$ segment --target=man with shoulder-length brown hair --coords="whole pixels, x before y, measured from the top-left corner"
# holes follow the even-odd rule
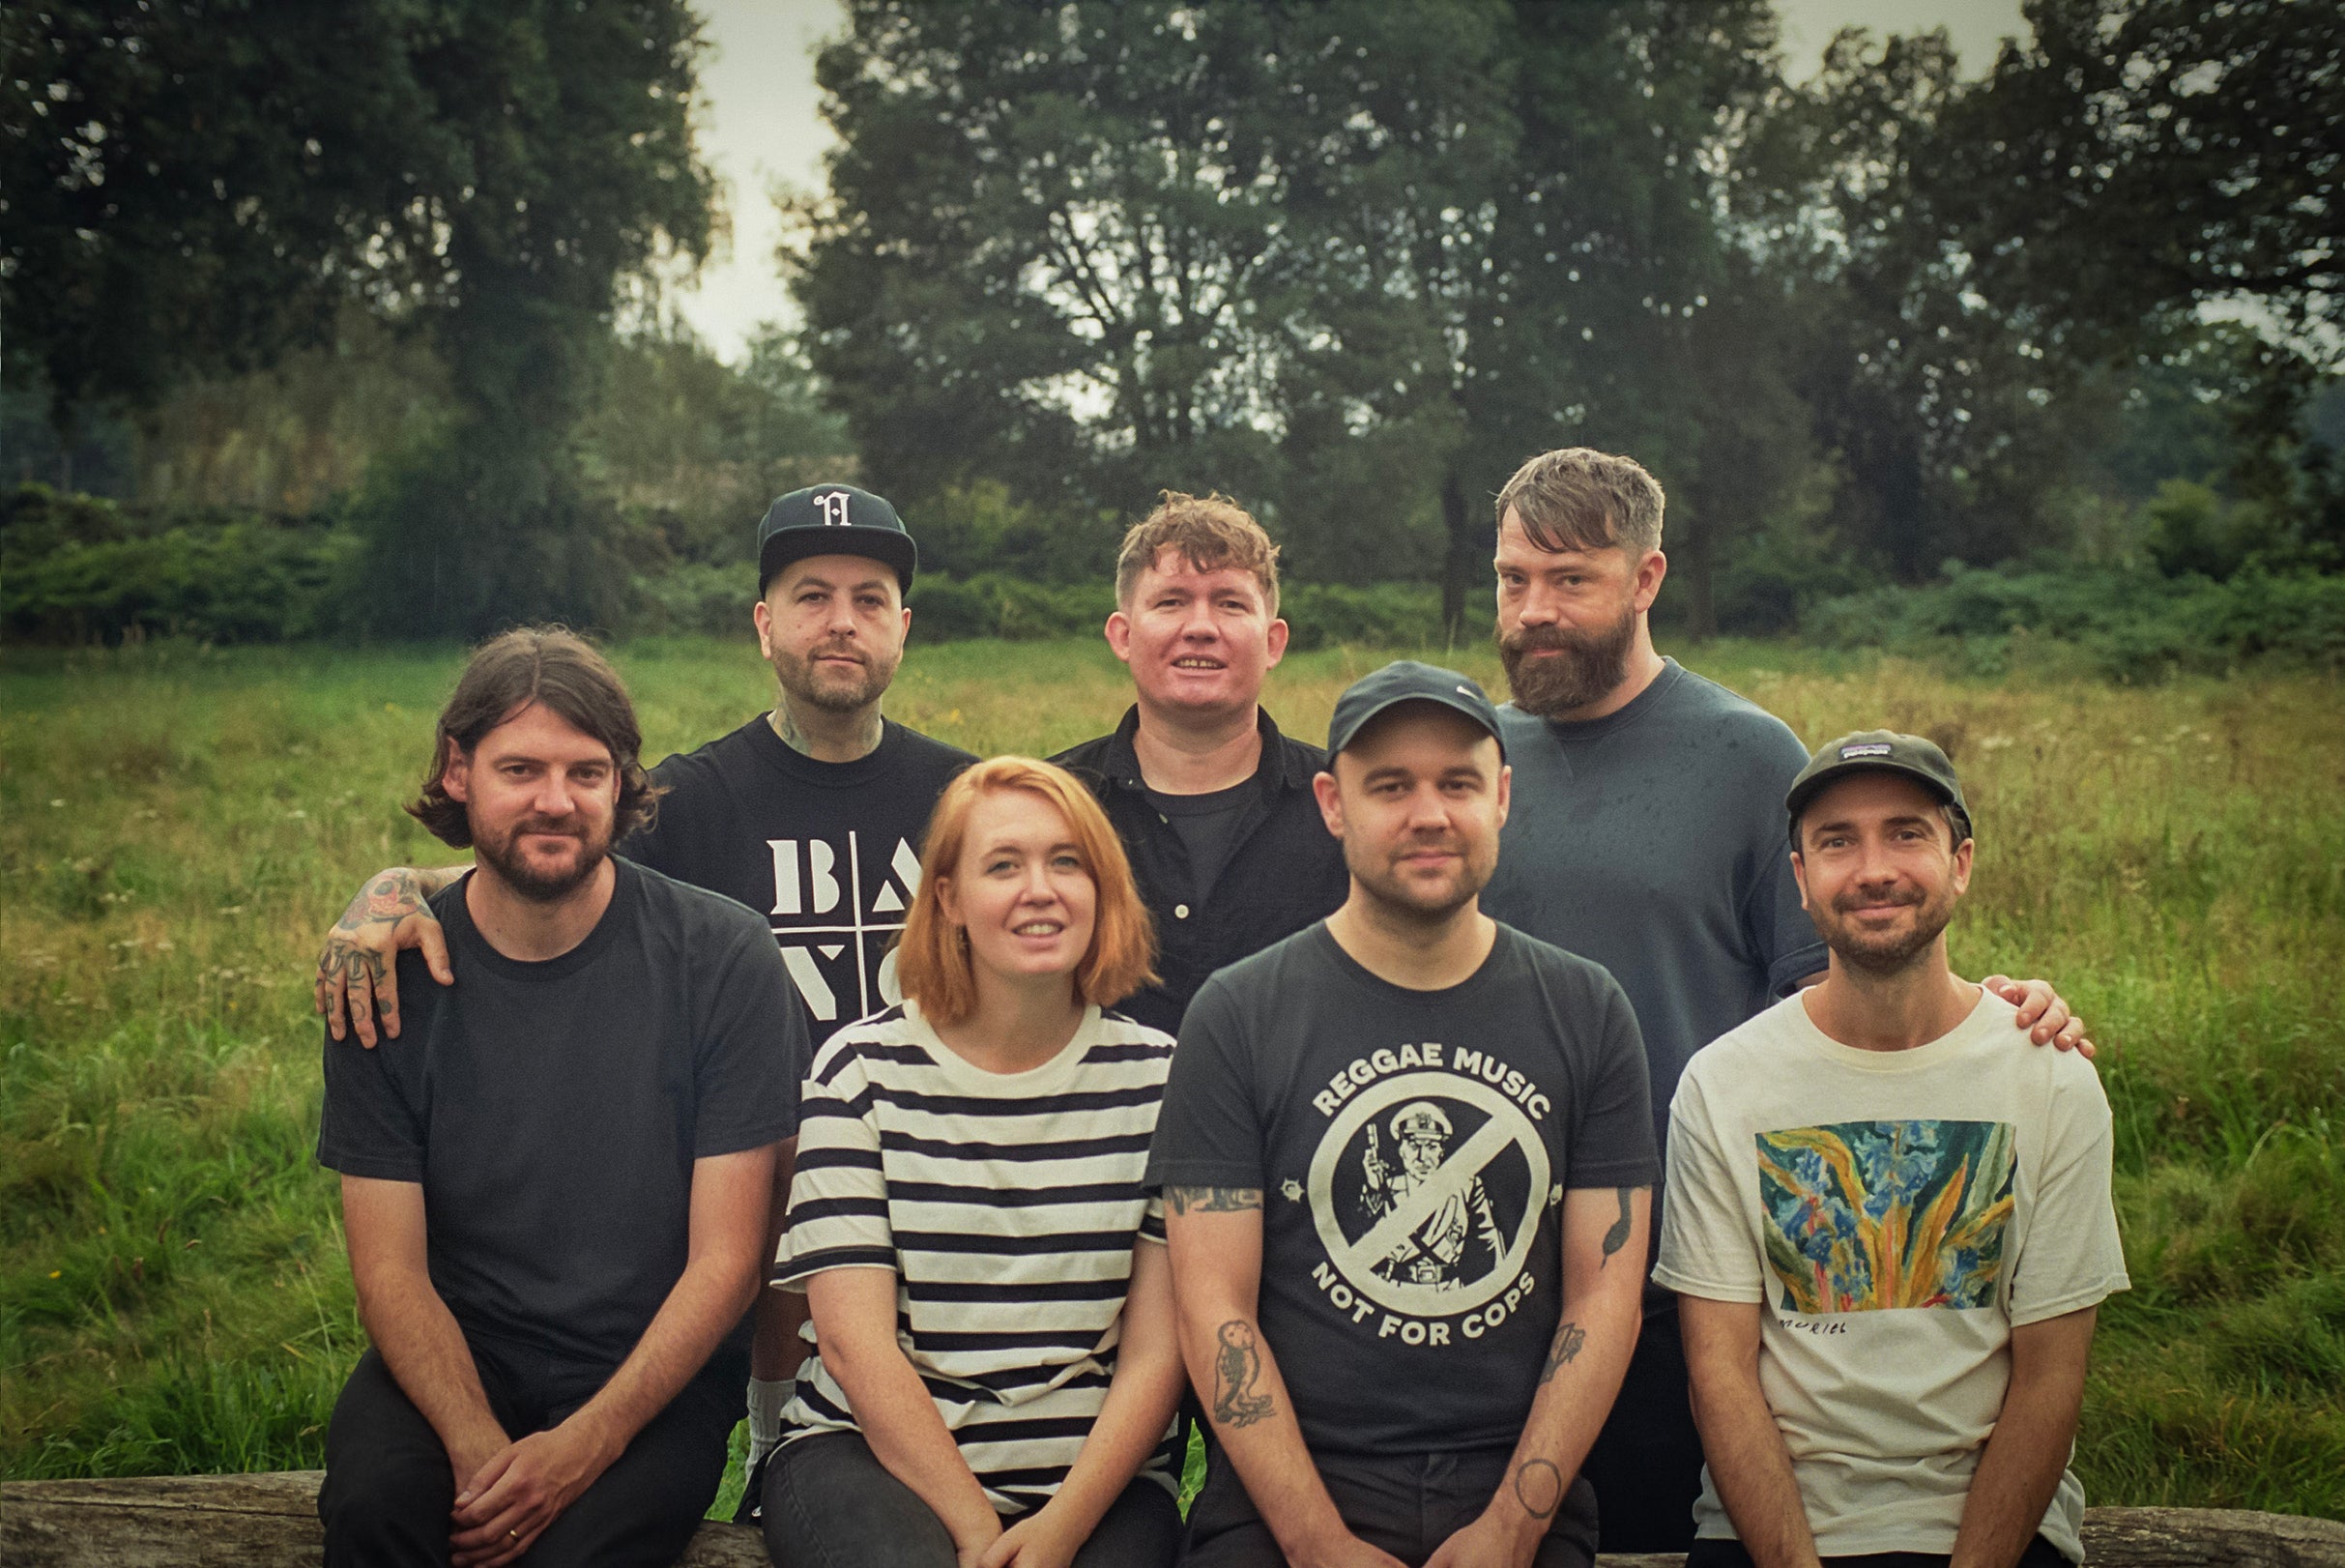
[[[432,762],[413,814],[451,846],[475,850],[474,869],[431,898],[460,986],[421,984],[422,954],[399,956],[412,987],[402,1050],[361,1053],[327,1042],[319,1162],[341,1173],[345,1228],[361,1314],[373,1343],[336,1402],[319,1503],[330,1564],[435,1564],[493,1568],[534,1549],[561,1563],[664,1565],[682,1550],[717,1489],[746,1371],[747,1311],[761,1272],[776,1145],[796,1131],[798,1085],[810,1054],[802,1013],[767,927],[746,908],[611,856],[613,840],[651,817],[656,793],[640,764],[637,720],[619,678],[596,651],[560,627],[510,631],[477,650],[438,723]]]
[[[1348,886],[1341,851],[1320,818],[1311,782],[1326,762],[1319,748],[1283,735],[1259,702],[1264,680],[1286,652],[1289,628],[1279,616],[1278,547],[1255,519],[1228,497],[1167,491],[1159,506],[1126,534],[1116,566],[1116,608],[1104,626],[1109,646],[1132,672],[1136,700],[1115,730],[1055,757],[1093,788],[1124,846],[1158,933],[1160,981],[1125,1001],[1124,1011],[1148,1026],[1175,1032],[1189,1000],[1211,973],[1302,929],[1338,908]]]

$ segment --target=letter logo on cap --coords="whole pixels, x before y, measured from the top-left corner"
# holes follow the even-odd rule
[[[1849,760],[1861,757],[1889,755],[1894,748],[1886,742],[1871,742],[1842,746],[1839,751],[1840,760]]]
[[[827,525],[850,526],[849,495],[842,491],[834,491],[818,495],[813,498],[815,507],[822,514],[824,523]]]

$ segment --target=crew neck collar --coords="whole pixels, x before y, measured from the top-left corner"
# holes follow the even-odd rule
[[[1915,1070],[1938,1064],[1962,1053],[1996,1027],[1998,1008],[2003,1015],[2003,1028],[2017,1009],[1982,985],[1973,1007],[1946,1032],[1922,1044],[1894,1051],[1878,1051],[1849,1045],[1829,1035],[1814,1023],[1800,993],[1795,993],[1780,1004],[1793,1009],[1797,1026],[1809,1047],[1835,1062],[1867,1072],[1890,1073]]]
[[[819,760],[797,751],[781,739],[771,723],[772,710],[768,710],[750,722],[750,744],[760,757],[794,779],[820,787],[842,788],[862,785],[887,770],[886,757],[901,726],[883,716],[881,740],[867,755],[850,762],[836,763]]]
[[[1406,987],[1378,975],[1347,951],[1333,934],[1325,917],[1308,930],[1310,939],[1318,943],[1342,972],[1390,1000],[1435,1006],[1470,999],[1488,984],[1510,942],[1510,931],[1504,922],[1496,922],[1491,946],[1476,969],[1463,979],[1448,987],[1427,990]]]
[[[1097,1039],[1101,1025],[1101,1008],[1095,1004],[1087,1004],[1070,1039],[1057,1054],[1032,1067],[1014,1073],[992,1072],[969,1060],[942,1040],[916,1002],[907,999],[902,1004],[914,1041],[957,1088],[970,1094],[1007,1098],[1047,1094],[1061,1090]]]
[[[1546,729],[1560,740],[1594,740],[1634,724],[1655,709],[1685,677],[1686,671],[1672,656],[1663,655],[1663,668],[1646,687],[1621,709],[1598,718],[1585,720],[1539,719]],[[1531,716],[1510,700],[1505,710]]]
[[[610,943],[626,908],[638,897],[641,872],[627,859],[615,855],[609,858],[615,872],[611,898],[595,924],[576,945],[557,957],[544,960],[514,959],[502,952],[482,934],[469,910],[467,890],[476,871],[468,870],[450,888],[448,906],[439,912],[454,955],[478,963],[490,972],[506,978],[533,983],[559,980],[593,963]]]

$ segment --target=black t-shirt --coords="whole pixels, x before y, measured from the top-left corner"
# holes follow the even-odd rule
[[[621,852],[680,881],[724,894],[764,915],[805,1006],[814,1038],[901,1000],[890,947],[918,886],[920,847],[935,801],[946,783],[976,759],[889,720],[874,752],[850,764],[817,762],[786,744],[764,714],[691,753],[672,755],[652,771],[666,789],[652,828],[629,836]]]
[[[1199,902],[1209,902],[1216,885],[1233,851],[1251,806],[1260,793],[1252,780],[1226,789],[1195,795],[1175,795],[1144,788],[1144,799],[1157,812],[1161,821],[1177,832],[1187,853]]]
[[[479,935],[465,905],[469,875],[430,900],[446,930],[456,984],[432,985],[416,951],[399,955],[404,1028],[395,1045],[367,1052],[327,1039],[319,1163],[345,1174],[423,1185],[431,1282],[464,1331],[523,1350],[531,1362],[565,1370],[590,1394],[630,1351],[685,1267],[693,1161],[768,1145],[794,1134],[811,1046],[784,967],[760,920],[732,902],[618,859],[613,899],[593,930],[572,951],[543,963],[507,959]],[[746,1319],[725,1350],[745,1355]]]
[[[1394,1455],[1510,1445],[1520,1437],[1559,1316],[1561,1199],[1566,1188],[1653,1185],[1657,1177],[1641,1043],[1625,995],[1602,968],[1499,924],[1491,954],[1468,980],[1440,992],[1414,992],[1377,978],[1346,953],[1321,922],[1213,975],[1188,1006],[1157,1126],[1146,1179],[1152,1185],[1260,1188],[1265,1205],[1258,1322],[1279,1362],[1307,1442],[1315,1451]]]

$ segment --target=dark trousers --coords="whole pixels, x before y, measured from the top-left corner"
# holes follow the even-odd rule
[[[439,1436],[397,1384],[377,1351],[366,1351],[338,1399],[328,1430],[326,1477],[318,1499],[328,1568],[448,1565],[456,1477]],[[703,1373],[640,1432],[626,1449],[538,1538],[520,1562],[553,1568],[666,1568],[686,1547],[722,1481],[730,1434],[740,1413],[738,1391]],[[522,1375],[476,1342],[472,1350],[492,1413],[516,1437],[555,1426],[592,1396],[594,1380],[565,1379],[554,1389]]]
[[[1949,1554],[1901,1552],[1823,1556],[1820,1560],[1829,1568],[1948,1568]],[[1752,1558],[1739,1540],[1704,1538],[1696,1540],[1689,1551],[1686,1568],[1756,1568]],[[2033,1538],[2017,1560],[2016,1568],[2074,1568],[2056,1547],[2040,1534]]]
[[[957,1553],[946,1526],[912,1490],[883,1466],[858,1433],[833,1431],[799,1438],[779,1448],[765,1468],[762,1518],[765,1539],[776,1568],[956,1568]],[[1180,1542],[1181,1519],[1170,1491],[1156,1481],[1136,1477],[1113,1504],[1074,1558],[1074,1568],[1172,1568]]]
[[[1701,1492],[1702,1447],[1692,1414],[1689,1376],[1676,1311],[1672,1309],[1647,1317],[1617,1399],[1581,1470],[1594,1487],[1601,1524],[1601,1551],[1607,1553],[1676,1553],[1690,1551],[1694,1540],[1693,1508]]]
[[[1343,1521],[1355,1536],[1411,1565],[1422,1564],[1452,1535],[1478,1518],[1505,1480],[1510,1450],[1494,1449],[1395,1457],[1315,1454],[1315,1466]],[[1286,1559],[1225,1453],[1209,1448],[1206,1483],[1192,1504],[1183,1568],[1283,1568]],[[1594,1500],[1585,1479],[1575,1479],[1533,1560],[1537,1568],[1590,1568],[1596,1548]]]

